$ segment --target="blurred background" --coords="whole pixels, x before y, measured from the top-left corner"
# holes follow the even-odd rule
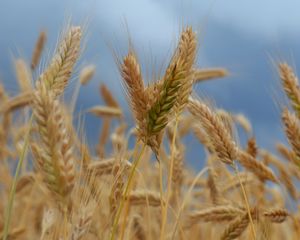
[[[152,76],[162,74],[169,60],[183,26],[190,25],[198,32],[199,46],[197,65],[202,68],[209,67],[224,67],[230,71],[230,76],[223,79],[208,81],[195,86],[195,91],[200,95],[214,100],[216,106],[235,113],[242,113],[252,121],[254,135],[262,148],[272,150],[276,141],[285,141],[280,122],[280,109],[278,103],[283,98],[275,64],[284,59],[294,67],[300,66],[300,17],[299,12],[300,2],[296,0],[277,1],[271,0],[253,0],[249,1],[229,0],[163,0],[113,0],[109,1],[97,0],[47,0],[0,0],[0,78],[4,83],[7,90],[12,96],[18,92],[12,59],[19,57],[25,58],[30,62],[32,51],[40,31],[45,30],[48,36],[47,47],[39,70],[35,73],[35,77],[42,71],[53,52],[61,31],[68,22],[85,26],[84,50],[76,72],[68,89],[66,99],[73,91],[78,80],[78,70],[88,64],[95,64],[97,67],[95,76],[89,84],[81,88],[76,109],[78,116],[87,109],[102,102],[99,92],[99,83],[105,83],[112,91],[126,111],[127,118],[132,122],[127,102],[122,88],[114,54],[121,58],[127,53],[129,37],[130,36],[141,63],[145,79],[151,80]],[[85,118],[86,138],[89,144],[96,144],[101,126],[101,120],[86,113]],[[192,136],[185,139],[188,147],[187,154],[190,164],[195,168],[201,167],[203,160],[203,152],[198,148],[199,144]],[[244,137],[240,137],[241,145]]]

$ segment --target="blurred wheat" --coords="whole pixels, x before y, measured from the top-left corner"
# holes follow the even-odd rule
[[[30,68],[24,59],[15,59],[16,76],[21,92],[12,97],[0,84],[0,145],[0,235],[4,240],[11,239],[131,239],[135,240],[156,239],[290,239],[298,240],[300,236],[300,212],[289,203],[299,208],[299,193],[296,181],[300,181],[300,124],[299,120],[300,92],[296,75],[287,63],[280,63],[278,67],[282,86],[291,105],[282,108],[282,122],[289,146],[276,142],[278,154],[261,149],[252,133],[252,126],[244,115],[231,113],[215,107],[204,98],[192,96],[193,84],[201,84],[201,81],[228,76],[227,70],[222,68],[201,69],[196,66],[197,48],[197,37],[191,26],[183,29],[176,48],[163,75],[146,86],[137,54],[132,50],[118,63],[123,86],[136,124],[132,128],[125,120],[123,111],[110,89],[104,83],[100,87],[100,92],[105,104],[92,106],[85,112],[103,120],[98,144],[87,145],[77,125],[73,126],[71,106],[64,102],[62,97],[72,75],[81,51],[82,29],[71,25],[65,32],[49,64],[35,80],[34,73],[42,57],[47,37],[44,31],[40,33],[33,53]],[[189,132],[193,133],[206,152],[206,162],[199,174],[189,167],[185,156],[186,148],[183,140]],[[82,86],[90,83],[96,70],[95,65],[87,65],[81,71],[78,78]],[[236,128],[239,124],[249,137],[245,147],[236,140]],[[130,148],[129,137],[133,137],[136,146]],[[32,119],[27,118],[32,112]]]

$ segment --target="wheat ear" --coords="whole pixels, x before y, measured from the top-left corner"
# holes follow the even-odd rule
[[[241,209],[228,205],[230,206],[219,206],[211,207],[206,209],[191,213],[188,218],[188,223],[191,224],[195,224],[199,222],[217,222],[230,221],[243,214],[244,213]]]
[[[161,84],[158,87],[159,91],[157,93],[156,100],[148,112],[148,121],[147,128],[149,136],[157,134],[166,126],[169,120],[171,111],[174,110],[176,114],[180,113],[187,102],[191,91],[193,80],[191,76],[191,70],[195,60],[196,52],[196,36],[190,27],[183,31],[176,51],[167,69]]]
[[[294,73],[291,67],[286,63],[282,63],[278,65],[279,69],[279,72],[284,91],[290,100],[292,106],[297,114],[298,118],[300,115],[300,93],[298,79],[296,75]]]
[[[214,68],[210,69],[193,69],[194,81],[196,83],[211,79],[225,77],[228,75],[228,71],[226,69],[222,68]]]
[[[123,80],[129,99],[132,110],[137,126],[140,136],[144,139],[146,135],[145,119],[146,114],[147,102],[146,95],[144,91],[144,85],[142,77],[141,70],[140,66],[133,52],[131,52],[123,59],[123,63],[121,66],[121,73]]]
[[[81,70],[79,77],[80,82],[82,85],[86,85],[93,77],[95,73],[96,69],[97,68],[93,65],[89,65],[85,67]]]
[[[238,238],[245,230],[249,224],[249,218],[248,213],[246,213],[240,217],[232,222],[224,231],[222,234],[220,239],[223,240],[232,240]],[[254,216],[256,215],[255,210],[252,210],[251,213],[251,217],[252,215]]]
[[[234,160],[237,156],[237,148],[235,144],[231,138],[230,134],[224,126],[221,119],[214,113],[210,109],[208,106],[201,102],[192,98],[191,97],[188,106],[189,111],[197,118],[201,124],[210,140],[210,143],[214,151],[217,155],[220,161],[224,162],[224,163],[232,165]]]
[[[278,183],[278,179],[277,178],[271,169],[269,168],[263,163],[257,160],[246,152],[240,150],[238,153],[238,160],[243,167],[250,171],[254,174],[262,181],[269,180],[275,182],[273,183]]]
[[[35,46],[32,56],[31,63],[31,69],[34,70],[38,64],[40,60],[47,38],[47,35],[45,31],[41,31],[39,35],[36,43]]]
[[[146,231],[143,225],[143,220],[141,216],[140,215],[136,215],[135,217],[134,215],[132,222],[132,226],[134,233],[135,234],[133,234],[136,240],[146,240],[147,238]]]
[[[60,44],[50,64],[44,72],[40,75],[39,80],[45,84],[47,88],[53,91],[55,96],[62,94],[68,82],[72,72],[74,66],[79,55],[80,49],[81,34],[82,34],[80,27],[71,27],[67,32]]]
[[[42,171],[44,175],[44,179],[51,192],[63,199],[69,194],[73,187],[75,178],[75,166],[70,139],[65,126],[63,117],[58,100],[56,100],[52,92],[47,90],[45,84],[38,84],[37,89],[35,92],[33,112],[39,131],[41,141],[43,145],[43,150],[37,146],[33,148],[35,154],[37,158],[37,162],[38,166]]]
[[[289,215],[289,213],[284,209],[270,209],[272,210],[268,210],[263,213],[263,216],[267,218],[272,222],[276,223],[280,223],[284,222]]]
[[[188,101],[188,99],[191,93],[194,80],[194,73],[192,69],[193,65],[195,61],[197,51],[197,41],[196,34],[190,26],[182,32],[178,47],[177,52],[178,57],[174,57],[177,62],[182,62],[181,66],[182,70],[181,70],[185,77],[182,81],[182,85],[178,94],[174,110],[175,114],[180,114],[184,108]]]
[[[159,193],[142,190],[136,190],[134,191],[133,191],[125,198],[131,205],[136,206],[141,205],[146,206],[148,205],[153,207],[157,207],[161,205],[160,193],[159,195]]]
[[[297,157],[297,164],[299,167],[300,149],[300,124],[297,116],[289,111],[288,109],[284,109],[282,113],[282,120],[284,124],[285,128],[285,132],[289,142],[294,152]]]
[[[19,86],[22,92],[30,91],[32,88],[32,77],[30,69],[27,66],[26,62],[22,59],[17,59],[15,62],[15,69]]]

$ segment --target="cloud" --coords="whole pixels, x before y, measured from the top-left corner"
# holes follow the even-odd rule
[[[300,19],[298,10],[300,6],[300,2],[296,0],[278,1],[268,0],[260,1],[262,0],[242,1],[237,0],[223,1],[218,0],[200,1],[195,1],[191,0],[185,1],[180,1],[168,0],[166,1],[155,1],[159,2],[166,12],[171,12],[176,16],[183,16],[183,19],[189,19],[195,24],[205,24],[211,20],[219,21],[226,25],[231,26],[246,34],[258,34],[262,37],[274,37],[280,32],[287,31],[291,33],[295,31],[299,33],[298,23]]]

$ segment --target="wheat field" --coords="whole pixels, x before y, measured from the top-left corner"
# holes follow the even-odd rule
[[[100,92],[105,105],[91,106],[84,114],[92,114],[102,119],[102,128],[98,143],[89,146],[84,139],[84,129],[74,124],[74,110],[63,99],[64,93],[69,84],[82,50],[83,29],[78,26],[69,26],[65,31],[51,59],[36,79],[32,77],[40,65],[47,38],[46,32],[41,32],[35,46],[30,64],[20,58],[14,61],[20,92],[13,96],[0,84],[1,113],[0,132],[0,235],[2,239],[73,239],[111,239],[145,240],[190,239],[219,239],[223,240],[238,239],[300,239],[299,192],[297,187],[300,176],[300,93],[297,75],[286,62],[278,63],[278,75],[287,98],[280,106],[282,127],[288,141],[288,146],[275,140],[277,152],[272,153],[259,147],[252,131],[251,123],[244,115],[231,113],[217,107],[205,98],[197,96],[192,88],[204,81],[228,76],[228,70],[221,68],[201,69],[195,63],[198,46],[197,35],[191,26],[183,28],[176,47],[163,75],[146,85],[136,53],[131,47],[126,56],[118,56],[117,63],[122,80],[119,84],[123,87],[134,119],[134,125],[125,121],[124,110],[105,84],[100,85]],[[185,157],[184,137],[191,132],[206,153],[202,170],[196,171],[190,168]],[[82,68],[77,78],[81,86],[88,85],[96,70],[93,64]],[[243,146],[238,142],[237,127],[241,127],[248,138],[247,145]],[[134,146],[130,147],[129,138],[134,138]],[[107,148],[108,142],[113,147]],[[219,84],[213,81],[209,84]]]

